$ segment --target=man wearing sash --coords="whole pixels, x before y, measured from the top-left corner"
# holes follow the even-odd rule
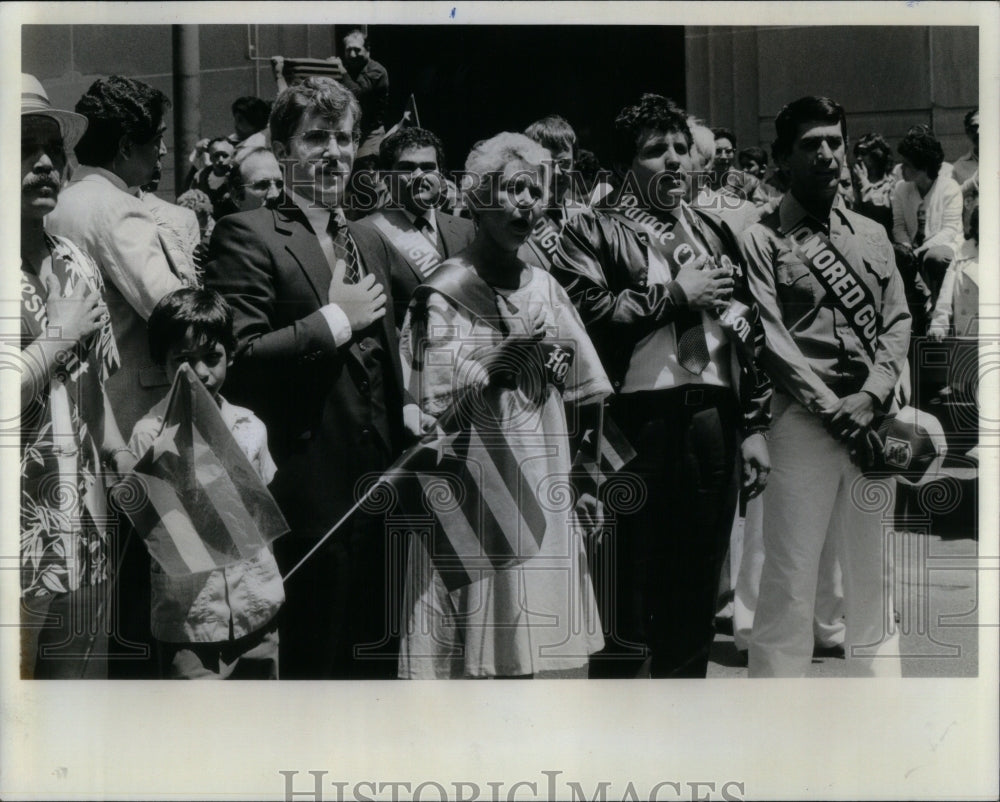
[[[736,507],[742,460],[743,485],[752,496],[762,491],[769,469],[766,441],[770,388],[766,375],[756,370],[754,354],[763,339],[755,306],[744,285],[737,246],[730,229],[710,213],[688,206],[691,136],[684,112],[662,96],[647,94],[620,113],[616,121],[618,163],[627,167],[618,207],[605,215],[588,209],[565,225],[552,271],[576,304],[616,391],[609,411],[639,455],[625,470],[641,481],[632,510],[619,515],[595,556],[594,574],[605,611],[606,649],[591,659],[590,676],[635,677],[651,654],[650,673],[656,677],[705,677],[713,632],[716,590]]]
[[[576,141],[575,131],[565,119],[557,115],[550,115],[529,125],[524,134],[549,151],[551,159],[549,169],[548,204],[534,226],[530,236],[518,253],[522,259],[547,271],[551,270],[560,235],[568,220],[586,207],[573,201],[569,192],[575,176],[578,180],[583,177],[574,173]]]
[[[410,300],[416,287],[425,282],[441,263],[465,248],[474,238],[474,226],[471,221],[441,212],[438,208],[444,196],[444,180],[440,171],[444,168],[444,152],[440,139],[430,131],[419,128],[403,128],[383,140],[379,150],[380,169],[391,200],[389,205],[362,219],[361,224],[374,229],[401,258],[390,274],[396,326],[401,327]]]
[[[826,98],[804,97],[786,106],[777,116],[773,157],[790,178],[790,188],[778,209],[741,235],[751,290],[758,301],[766,335],[764,365],[775,383],[774,420],[769,443],[774,469],[764,501],[764,562],[749,655],[750,676],[805,676],[813,651],[813,613],[821,554],[828,539],[832,539],[843,569],[846,629],[845,650],[851,675],[899,676],[898,635],[894,632],[891,563],[882,537],[883,515],[893,507],[864,476],[853,459],[876,412],[888,409],[907,354],[911,320],[892,248],[881,225],[844,208],[837,198],[839,176],[845,163],[846,125],[843,107]]]

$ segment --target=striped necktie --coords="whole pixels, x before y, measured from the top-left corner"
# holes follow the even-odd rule
[[[353,284],[358,282],[360,278],[360,260],[355,243],[348,230],[345,216],[341,209],[333,209],[331,213],[327,229],[331,237],[336,262],[343,260],[346,266],[344,282]]]

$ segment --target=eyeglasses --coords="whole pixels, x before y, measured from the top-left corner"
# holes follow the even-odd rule
[[[291,136],[300,140],[305,146],[311,150],[325,149],[329,144],[331,140],[335,141],[339,149],[346,149],[354,145],[359,141],[359,137],[353,132],[324,129],[313,129]]]
[[[231,156],[231,154],[224,152],[215,152],[210,155],[210,160],[214,161],[219,160],[228,160]]]
[[[248,185],[248,188],[260,193],[266,193],[272,186],[279,192],[283,190],[284,183],[282,179],[261,179]]]

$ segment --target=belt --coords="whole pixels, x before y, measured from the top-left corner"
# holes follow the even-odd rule
[[[732,388],[714,385],[687,385],[676,388],[620,394],[614,398],[614,404],[626,410],[640,414],[653,414],[666,408],[704,409],[725,406],[737,407],[738,400]]]

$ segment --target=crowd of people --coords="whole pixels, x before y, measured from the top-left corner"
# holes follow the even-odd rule
[[[877,424],[909,400],[907,359],[915,337],[976,334],[978,113],[966,116],[971,152],[949,166],[932,130],[914,126],[893,152],[878,133],[856,138],[852,170],[845,110],[830,98],[807,96],[790,102],[777,114],[772,148],[739,147],[733,130],[709,127],[663,96],[643,93],[617,114],[609,171],[579,147],[572,125],[557,114],[477,142],[460,170],[448,172],[441,138],[411,124],[384,131],[385,102],[361,99],[360,85],[385,79],[360,31],[346,36],[346,77],[288,75],[273,103],[242,97],[233,104],[234,134],[202,140],[175,205],[156,196],[169,99],[142,81],[116,76],[96,80],[71,111],[54,109],[36,78],[22,77],[22,343],[21,560],[25,677],[302,678],[527,678],[582,670],[592,677],[705,677],[719,604],[720,579],[737,517],[748,521],[733,624],[752,677],[805,676],[816,646],[840,645],[853,675],[900,676],[899,647],[891,597],[892,569],[882,539],[884,508],[859,503],[873,492]],[[161,434],[168,390],[186,365],[217,402],[222,420],[279,506],[290,531],[257,553],[206,572],[175,576],[150,559],[127,519],[107,504],[107,487],[129,475]],[[451,495],[420,524],[393,509],[358,502],[372,479],[395,469],[409,449],[437,442],[439,468],[452,477]],[[614,428],[628,445],[621,466],[580,470],[586,440],[610,439]],[[439,554],[436,527],[446,528],[463,576]]]

